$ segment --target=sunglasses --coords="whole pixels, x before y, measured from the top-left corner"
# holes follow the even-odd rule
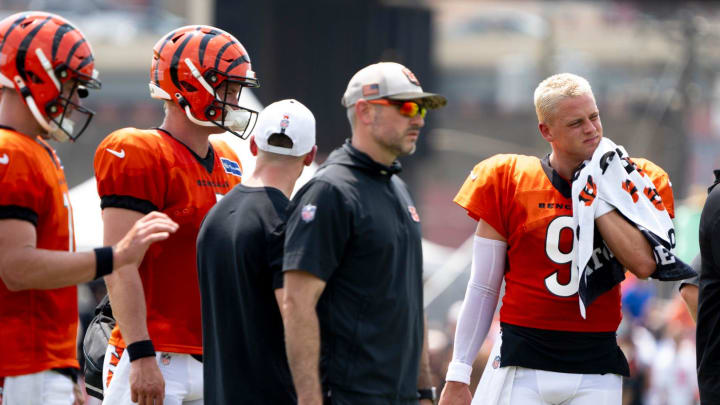
[[[395,106],[397,107],[401,115],[411,118],[415,117],[419,114],[424,118],[427,113],[427,109],[414,101],[399,101],[384,99],[367,100],[367,102],[371,104]]]

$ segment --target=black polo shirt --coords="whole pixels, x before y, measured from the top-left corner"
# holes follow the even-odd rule
[[[335,404],[355,401],[342,397],[362,398],[362,404],[378,404],[417,403],[417,384],[423,335],[422,257],[420,219],[404,182],[395,174],[401,170],[397,161],[390,167],[379,164],[347,142],[333,153],[293,200],[287,226],[283,271],[302,269],[328,282],[317,306],[321,332],[321,376],[325,392],[330,391]]]
[[[295,397],[292,381],[285,353],[283,325],[273,289],[282,288],[282,257],[284,225],[289,201],[278,189],[266,187],[249,187],[237,185],[209,211],[201,227],[197,242],[197,257],[202,307],[204,398],[207,404],[295,404]]]
[[[699,281],[699,300],[696,337],[697,355],[698,379],[702,404],[720,404],[720,398],[720,187],[716,187],[720,181],[720,171],[715,171],[716,181],[710,188],[708,196],[701,214],[699,229],[701,264],[701,269]]]

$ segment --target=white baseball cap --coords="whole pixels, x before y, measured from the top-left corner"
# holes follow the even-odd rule
[[[273,153],[294,156],[301,156],[310,152],[315,144],[315,118],[310,110],[297,100],[287,99],[272,103],[260,112],[257,123],[253,132],[257,146],[262,150]],[[269,137],[276,133],[284,134],[294,142],[292,148],[281,147],[267,144]]]
[[[446,105],[447,99],[443,96],[437,94],[424,92],[416,76],[407,68],[400,64],[392,62],[380,62],[366,67],[357,72],[351,79],[340,103],[347,108],[352,107],[360,98],[368,100],[384,98],[395,100],[421,100],[426,108],[435,109]]]

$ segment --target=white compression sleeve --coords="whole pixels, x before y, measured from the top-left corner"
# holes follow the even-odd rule
[[[507,246],[505,242],[480,237],[475,235],[473,246],[473,256],[470,278],[458,320],[455,334],[453,356],[446,377],[446,381],[456,381],[469,384],[473,362],[488,332],[498,301],[499,293],[503,279]]]

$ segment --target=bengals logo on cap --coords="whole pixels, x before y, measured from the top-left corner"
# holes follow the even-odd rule
[[[404,67],[402,71],[411,83],[417,86],[421,86],[418,80],[412,71],[411,72],[408,68]]]

